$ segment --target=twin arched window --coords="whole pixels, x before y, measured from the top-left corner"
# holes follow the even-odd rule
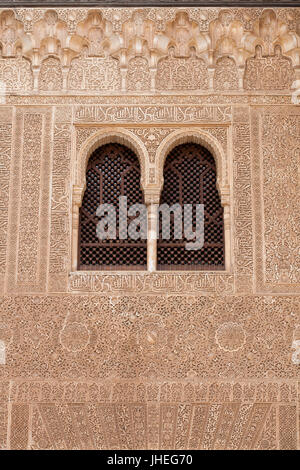
[[[142,236],[142,224],[146,216],[142,213],[144,198],[140,183],[141,175],[139,161],[134,152],[125,146],[115,143],[101,146],[94,151],[89,160],[86,172],[86,188],[80,210],[78,257],[80,270],[145,270],[147,266],[147,227],[146,236]],[[163,229],[162,211],[158,217],[157,270],[189,269],[194,270],[224,270],[225,266],[223,210],[216,185],[216,166],[212,154],[200,144],[188,143],[175,147],[167,156],[164,167],[164,184],[159,203],[171,208],[169,220],[169,237],[166,238]],[[198,249],[185,249],[191,238],[187,238],[184,228],[186,222],[195,234],[197,227],[197,217],[196,204],[203,205],[204,238],[202,247]],[[102,226],[107,232],[107,238],[99,237],[99,223],[103,218],[105,214],[106,222]],[[128,235],[128,226],[132,221],[135,225],[135,232],[141,235],[133,238]],[[182,219],[185,209],[188,205],[191,209],[187,214],[187,219]],[[178,227],[182,222],[182,236],[178,239]],[[130,208],[134,204],[138,209],[134,216]],[[171,206],[179,208],[180,215]],[[122,211],[126,199],[126,212]],[[105,210],[99,212],[99,205]],[[181,219],[175,218],[181,215]]]

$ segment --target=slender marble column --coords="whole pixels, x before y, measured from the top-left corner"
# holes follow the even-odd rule
[[[154,272],[157,268],[157,212],[158,204],[152,202],[147,205],[148,215],[148,227],[147,250],[147,268],[149,272]]]
[[[72,272],[77,271],[78,267],[78,241],[79,221],[79,211],[82,199],[83,192],[83,188],[74,185],[73,191],[72,212]]]

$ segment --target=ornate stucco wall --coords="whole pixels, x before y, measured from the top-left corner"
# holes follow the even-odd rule
[[[299,430],[300,329],[299,200],[300,115],[300,9],[294,8],[263,9],[259,8],[193,8],[95,9],[80,8],[34,9],[19,8],[0,12],[0,88],[0,180],[0,448],[23,449],[99,448],[220,449],[300,449]],[[177,143],[199,142],[212,152],[217,163],[218,185],[225,216],[226,270],[221,272],[76,272],[78,213],[85,185],[85,168],[89,155],[99,145],[109,142],[123,142],[135,151],[141,162],[142,184],[148,207],[158,200],[163,181],[163,164],[167,154]]]

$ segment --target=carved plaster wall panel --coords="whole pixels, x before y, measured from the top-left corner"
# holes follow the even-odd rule
[[[14,136],[9,204],[10,220],[8,226],[8,239],[9,243],[7,257],[7,290],[14,292],[17,289],[32,292],[38,292],[45,291],[47,267],[49,248],[49,228],[50,222],[48,214],[50,201],[51,134],[52,107],[35,109],[20,107],[15,110],[14,127]]]
[[[12,146],[12,108],[1,108],[0,121],[1,148],[0,159],[0,174],[1,180],[0,201],[0,292],[3,293],[4,289],[4,283],[6,264],[7,237],[8,217],[8,201],[10,174],[10,170]]]
[[[7,361],[0,369],[1,378],[5,380],[21,377],[43,380],[59,379],[78,380],[108,380],[113,378],[141,380],[146,376],[152,380],[185,380],[190,379],[219,381],[256,380],[289,380],[294,381],[298,379],[298,365],[292,361],[293,347],[300,319],[299,300],[296,296],[253,296],[217,295],[213,292],[204,296],[197,293],[187,296],[179,290],[179,295],[170,289],[169,295],[165,296],[159,291],[146,295],[125,295],[122,288],[101,296],[96,293],[43,296],[18,296],[1,298],[1,339],[6,343]]]
[[[252,185],[251,168],[250,141],[250,122],[249,109],[245,107],[235,108],[234,116],[233,135],[233,146],[234,158],[233,165],[234,197],[234,250],[235,282],[237,292],[251,293],[253,281],[253,242],[252,209],[251,186]]]
[[[95,448],[153,448],[252,449],[295,449],[297,445],[297,368],[291,361],[291,344],[296,326],[300,319],[296,297],[228,297],[224,316],[224,298],[219,296],[186,298],[173,296],[136,297],[112,296],[100,301],[98,296],[68,296],[36,297],[6,297],[1,308],[1,324],[13,330],[13,338],[9,345],[9,362],[1,368],[0,397],[3,403],[10,399],[10,447],[15,449],[34,448],[58,449]],[[120,435],[118,429],[107,424],[114,421],[123,423],[127,431]],[[170,425],[172,418],[174,433],[170,441],[163,429]],[[8,411],[2,405],[0,419],[6,424]],[[12,311],[19,312],[20,326],[16,328]],[[6,447],[6,435],[2,432],[1,446]],[[229,427],[225,433],[220,430],[225,426]],[[136,434],[136,425],[140,429],[138,438]],[[127,408],[133,418],[127,417]]]
[[[239,449],[268,450],[296,450],[296,435],[293,429],[289,428],[289,423],[296,422],[296,405],[294,401],[280,404],[257,401],[205,403],[197,400],[191,404],[187,401],[160,401],[155,397],[155,402],[143,401],[140,397],[138,402],[127,401],[121,404],[117,402],[42,403],[22,404],[12,403],[13,422],[11,448],[16,449],[52,450],[109,449],[188,449],[219,450],[226,449],[235,450]],[[180,389],[180,384],[169,385],[175,392]],[[90,388],[97,389],[97,384],[90,384]],[[280,424],[277,438],[276,422]],[[70,384],[74,389],[79,384]],[[27,420],[30,414],[32,421]],[[162,385],[159,391],[164,390]],[[225,390],[227,384],[223,384]],[[141,384],[142,389],[146,386]]]
[[[299,147],[300,143],[299,132],[299,112],[296,107],[292,109],[274,108],[256,108],[252,110],[252,119],[253,123],[252,140],[254,178],[255,224],[256,278],[257,291],[269,292],[299,292],[299,221],[297,221],[299,193]]]
[[[71,116],[71,108],[56,108],[53,135],[54,142],[53,149],[52,182],[51,205],[51,220],[50,243],[49,265],[48,288],[50,292],[58,292],[66,290],[67,274],[70,269],[70,238],[71,230],[70,225],[71,197],[69,184],[71,171],[71,141],[72,137]]]
[[[33,76],[30,61],[22,57],[10,58],[0,58],[0,80],[6,91],[16,91],[23,92],[29,91],[33,89]]]

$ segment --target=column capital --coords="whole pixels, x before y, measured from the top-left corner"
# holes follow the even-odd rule
[[[159,204],[160,200],[160,191],[156,190],[155,191],[151,191],[147,190],[149,191],[145,191],[144,195],[144,199],[145,203],[147,206],[151,204]]]

